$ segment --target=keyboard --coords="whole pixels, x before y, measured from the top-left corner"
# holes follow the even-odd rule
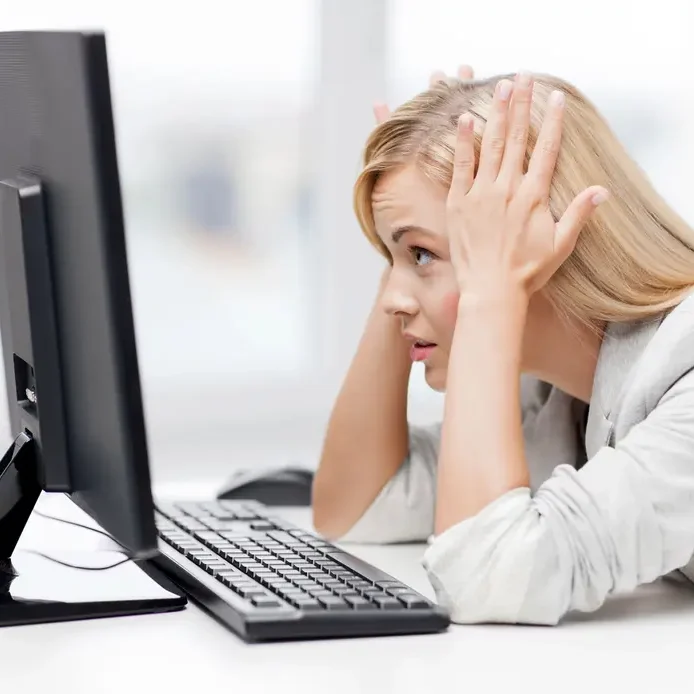
[[[449,624],[448,613],[413,589],[366,562],[311,533],[305,531],[274,515],[269,508],[257,502],[221,501],[155,504],[155,519],[159,540],[160,555],[154,560],[190,598],[245,640],[251,642],[299,639],[432,633],[445,630]]]

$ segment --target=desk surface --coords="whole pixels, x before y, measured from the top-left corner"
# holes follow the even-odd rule
[[[244,685],[249,693],[331,692],[448,692],[462,685],[483,692],[574,692],[596,685],[598,691],[627,690],[633,685],[641,692],[650,687],[689,686],[694,635],[694,591],[684,586],[656,584],[639,589],[635,595],[614,599],[596,614],[575,616],[556,628],[501,626],[453,626],[446,633],[434,635],[247,645],[192,604],[176,613],[0,629],[0,687],[20,693],[45,691],[102,694],[114,692],[195,692],[240,691]],[[351,545],[348,549],[433,598],[433,594],[420,563],[421,545],[379,547]],[[34,537],[67,537],[55,522],[32,519]],[[283,515],[305,527],[311,527],[308,511],[287,508]],[[43,498],[50,513],[62,516],[60,504],[70,504],[64,497]],[[86,532],[70,528],[69,542],[83,542]]]

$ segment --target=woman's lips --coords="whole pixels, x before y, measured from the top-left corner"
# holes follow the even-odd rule
[[[410,349],[410,356],[413,362],[424,361],[429,358],[436,347],[436,345],[432,343],[423,343],[415,342]]]

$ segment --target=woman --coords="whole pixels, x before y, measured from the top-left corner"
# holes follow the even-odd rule
[[[522,74],[501,79],[441,81],[394,112],[370,135],[355,192],[356,213],[367,237],[389,261],[377,302],[332,413],[314,488],[314,524],[325,536],[345,540],[384,542],[430,540],[423,562],[440,602],[450,610],[452,621],[557,624],[569,610],[595,611],[609,595],[673,574],[694,578],[694,232],[657,194],[584,95],[557,78]],[[423,361],[429,386],[446,392],[442,426],[408,428],[406,413],[407,383],[412,361]]]

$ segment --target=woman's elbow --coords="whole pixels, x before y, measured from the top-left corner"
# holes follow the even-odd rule
[[[519,603],[513,594],[512,587],[506,595],[495,590],[490,590],[487,584],[493,579],[482,579],[475,590],[460,589],[456,581],[428,571],[429,580],[434,588],[438,604],[447,611],[452,622],[456,624],[470,625],[477,624],[498,624],[548,626],[558,626],[564,615],[564,611],[558,607],[557,602],[551,599],[530,602],[523,600]]]
[[[460,624],[503,624],[555,626],[561,621],[567,609],[566,590],[559,576],[539,578],[528,558],[507,549],[496,553],[496,558],[462,551],[429,552],[425,555],[423,564],[440,605],[446,609],[452,622]]]

